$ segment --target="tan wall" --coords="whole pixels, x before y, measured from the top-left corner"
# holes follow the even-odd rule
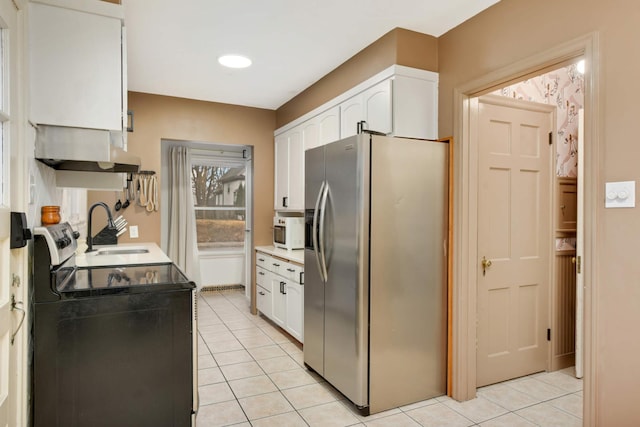
[[[141,157],[142,161],[141,169],[157,171],[160,182],[161,153],[160,146],[161,139],[191,140],[203,142],[254,145],[254,244],[259,245],[270,244],[272,240],[274,151],[273,134],[275,127],[275,111],[192,100],[132,92],[128,96],[129,109],[135,112],[134,132],[128,134],[128,151]],[[155,242],[160,245],[160,212],[147,213],[143,208],[132,203],[127,209],[119,211],[116,215],[123,214],[130,225],[138,225],[140,238],[130,240],[127,232],[119,238],[119,243],[134,242]],[[98,201],[105,201],[113,209],[116,198],[115,192],[94,191],[89,193],[88,201],[89,205]],[[94,214],[94,224],[105,224],[106,218],[102,209],[95,209]]]
[[[438,64],[437,51],[437,41],[434,37],[400,28],[396,28],[384,35],[295,97],[277,109],[277,121],[276,126],[280,127],[292,121],[378,73],[390,66],[396,64],[432,71],[437,71]]]
[[[439,130],[442,137],[453,133],[453,88],[559,44],[594,31],[600,34],[601,72],[601,110],[598,119],[602,130],[602,171],[592,171],[598,178],[596,200],[603,200],[604,181],[640,180],[639,151],[636,136],[640,106],[635,82],[640,74],[640,57],[633,46],[640,37],[640,3],[633,0],[613,0],[605,2],[598,0],[504,0],[439,38],[439,68],[440,78],[439,101]],[[636,262],[640,249],[640,215],[637,209],[605,209],[600,202],[597,211],[597,247],[595,251],[596,274],[594,286],[598,299],[597,322],[597,360],[595,381],[597,421],[598,426],[640,426],[640,407],[636,395],[640,379],[640,342],[634,331],[640,323],[640,263]]]

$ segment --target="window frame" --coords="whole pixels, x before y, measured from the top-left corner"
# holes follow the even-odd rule
[[[247,168],[247,160],[243,158],[238,158],[234,156],[228,156],[212,155],[211,152],[208,153],[201,150],[194,150],[191,157],[191,167],[197,166],[224,167],[233,168],[240,167]],[[245,201],[244,206],[232,206],[228,205],[218,206],[197,206],[196,201],[194,196],[194,211],[197,217],[197,211],[243,211],[245,220],[245,229],[247,228],[246,223],[248,219],[247,210],[248,212],[248,204],[247,195],[245,191]],[[200,254],[213,253],[226,253],[224,254],[245,252],[246,241],[236,247],[222,248],[210,248],[202,247],[198,243],[198,250]],[[235,190],[234,192],[234,200],[235,198]],[[194,185],[192,180],[192,186]]]

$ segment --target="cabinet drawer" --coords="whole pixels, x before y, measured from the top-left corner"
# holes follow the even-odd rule
[[[276,258],[270,258],[268,265],[265,268],[274,273],[279,275],[283,275],[284,270],[285,272],[285,267],[283,267],[289,263]]]
[[[256,291],[256,301],[257,309],[266,316],[271,318],[272,314],[272,303],[271,292],[267,290],[261,286],[257,286]]]
[[[270,289],[270,284],[269,271],[268,271],[263,268],[257,266],[256,269],[256,284],[266,289]]]
[[[265,254],[260,252],[256,252],[256,266],[258,266],[266,269],[270,269],[271,265],[272,259],[271,257]]]
[[[281,273],[283,276],[297,283],[303,283],[303,278],[301,273],[303,272],[303,267],[295,264],[287,263],[282,266]]]

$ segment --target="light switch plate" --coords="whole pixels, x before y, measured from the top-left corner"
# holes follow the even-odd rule
[[[133,225],[129,227],[130,238],[137,238],[139,237],[138,232],[138,227],[137,225]]]
[[[622,182],[607,182],[605,186],[605,208],[631,208],[635,207],[635,181],[624,181]]]

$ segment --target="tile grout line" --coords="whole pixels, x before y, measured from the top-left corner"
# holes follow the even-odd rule
[[[266,373],[255,357],[251,353],[248,348],[245,347],[245,351],[249,354],[255,363],[258,364],[263,372],[265,372],[265,375],[287,402],[291,407],[294,411],[287,412],[280,414],[273,415],[255,419],[258,420],[263,419],[285,414],[287,413],[294,412],[300,417],[307,426],[309,425],[302,415],[298,411],[292,403],[282,391],[278,385],[273,382],[273,380],[268,373]],[[247,415],[239,401],[236,396],[236,400],[238,400],[238,403],[242,410],[250,425],[253,426],[254,424],[252,421]],[[274,345],[275,345],[279,348],[290,358],[297,364],[280,344],[274,341]],[[264,333],[268,336],[258,325],[257,327]],[[269,394],[267,393],[262,393],[258,395]],[[231,390],[235,397],[235,394],[231,388]],[[241,344],[244,348],[244,343],[243,345],[241,341]],[[265,358],[260,360],[266,360]],[[283,372],[282,370],[277,372]],[[248,319],[251,321],[253,319]],[[258,346],[254,348],[259,348]],[[276,356],[275,358],[280,356]],[[232,333],[233,335],[233,330]],[[266,358],[269,359],[271,358]]]
[[[306,369],[298,363],[293,354],[287,351],[288,344],[294,344],[290,340],[277,342],[267,331],[268,327],[273,326],[269,323],[263,323],[254,319],[262,320],[260,316],[244,313],[242,309],[237,305],[226,295],[220,293],[220,297],[224,298],[225,304],[219,304],[219,310],[228,311],[229,305],[233,307],[233,313],[229,311],[230,314],[239,313],[253,325],[249,327],[230,330],[227,324],[239,320],[225,320],[207,300],[203,298],[213,313],[240,344],[243,351],[247,353],[251,359],[260,369],[267,378],[277,391],[287,402],[291,406],[293,410],[282,413],[250,420],[247,415],[239,400],[229,382],[234,380],[229,380],[222,370],[223,365],[219,365],[209,345],[199,332],[199,337],[205,344],[210,356],[212,356],[223,377],[249,424],[253,425],[255,421],[295,412],[306,425],[310,425],[307,421],[301,414],[299,409],[295,408],[293,404],[285,394],[283,390],[292,390],[315,384],[320,384],[325,381],[320,382],[314,377],[314,383],[299,385],[285,389],[281,389],[271,378],[271,374],[290,371],[290,369],[282,371],[275,371],[270,374],[266,372],[259,362],[263,360],[268,360],[283,356],[275,356],[258,359],[249,351],[255,349],[272,346],[279,349],[301,369]],[[555,407],[549,403],[553,401],[570,395],[579,394],[582,390],[572,391],[568,391],[536,377],[531,376],[527,376],[522,378],[534,379],[547,386],[553,387],[563,392],[563,393],[552,398],[542,400],[525,392],[514,388],[509,384],[504,384],[510,388],[536,400],[536,403],[524,406],[513,411],[510,410],[499,403],[487,397],[479,396],[478,397],[500,408],[506,412],[500,415],[483,420],[477,423],[455,409],[450,407],[443,401],[436,401],[432,404],[428,404],[416,408],[408,409],[396,408],[400,412],[375,419],[378,420],[401,414],[406,416],[413,421],[421,425],[420,422],[409,414],[411,411],[440,403],[446,408],[451,410],[474,425],[478,425],[501,417],[509,414],[513,414],[520,418],[529,422],[534,422],[516,412],[538,405],[545,403],[550,405],[553,409],[557,410],[576,419],[581,419],[561,408]],[[235,332],[255,328],[271,339],[271,343],[248,348],[236,335]],[[332,401],[310,406],[302,409],[306,409],[321,406],[326,404],[338,402],[353,414],[351,410],[345,406],[344,402],[340,400]],[[366,423],[358,417],[358,423],[348,425],[360,425]],[[246,397],[260,396],[272,392],[265,392]],[[229,366],[238,364],[243,362],[229,363],[223,366]],[[238,380],[248,378],[252,378],[259,375],[252,375],[248,377],[238,378]],[[243,423],[237,423],[233,425],[238,425]],[[332,387],[328,382],[327,386]],[[222,352],[218,354],[228,353]]]
[[[251,353],[247,347],[241,342],[240,343],[243,348],[250,356],[254,363],[256,363],[264,374],[274,386],[280,394],[287,402],[291,407],[293,411],[286,412],[284,413],[294,412],[306,423],[304,424],[310,425],[306,421],[282,391],[278,385],[274,383],[272,379],[268,373],[263,369],[259,362]],[[236,401],[243,412],[244,416],[251,425],[253,425],[252,421],[247,414],[244,408],[240,403],[240,400],[229,383],[230,381],[224,373],[214,356],[212,352],[211,354],[216,362],[221,372],[224,379],[232,393]],[[285,349],[282,348],[280,344],[273,341],[273,344],[263,346],[253,347],[256,348],[265,347],[271,345],[275,345],[279,348],[292,360],[299,366],[297,362],[287,353]],[[268,394],[273,392],[266,392],[264,393],[260,393],[250,396],[246,396],[251,397],[263,395]],[[267,418],[283,414],[275,414],[277,415],[272,415],[265,417],[257,418],[256,420]],[[245,377],[240,379],[252,378],[260,375]],[[234,338],[239,339],[235,335],[233,331],[229,330],[234,336]],[[217,316],[217,313],[215,313],[215,309],[208,304],[214,312]],[[221,319],[224,325],[228,328],[225,321]],[[264,331],[259,326],[255,326],[259,329],[264,333]],[[211,351],[207,343],[207,347],[210,352]],[[260,359],[263,360],[271,359],[270,357],[266,359]],[[287,372],[286,371],[275,371],[278,372]],[[235,423],[238,424],[243,424],[241,423]],[[226,298],[223,294],[222,296]],[[228,364],[224,366],[229,366]]]

